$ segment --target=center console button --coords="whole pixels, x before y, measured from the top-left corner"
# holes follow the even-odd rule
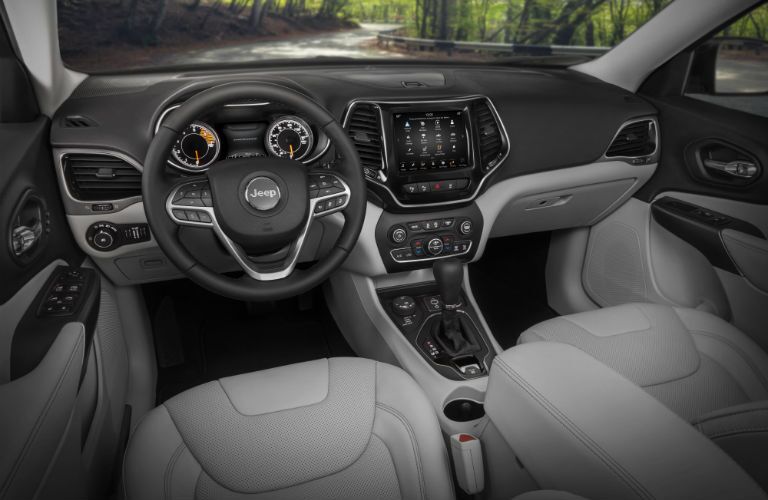
[[[428,252],[432,255],[438,255],[442,253],[444,245],[442,239],[435,237],[428,242],[427,247]]]
[[[420,231],[422,228],[422,223],[420,222],[409,222],[407,225],[408,229],[413,232]]]
[[[395,313],[401,316],[410,316],[414,314],[416,309],[416,302],[412,297],[408,296],[399,296],[394,299],[392,303],[392,307]]]
[[[427,183],[418,183],[417,186],[417,192],[420,193],[426,193],[430,192],[430,185]]]
[[[459,227],[459,230],[462,235],[468,235],[472,232],[473,226],[472,221],[467,219],[467,220],[462,221]]]

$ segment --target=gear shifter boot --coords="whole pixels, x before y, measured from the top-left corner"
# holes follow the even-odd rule
[[[455,357],[470,354],[479,351],[480,347],[476,340],[479,333],[475,331],[470,322],[460,315],[453,311],[444,311],[440,317],[434,317],[430,326],[430,331],[433,337],[444,351],[450,356]]]

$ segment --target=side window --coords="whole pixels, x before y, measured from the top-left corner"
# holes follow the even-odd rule
[[[702,100],[725,107],[763,116],[768,117],[768,3],[764,3],[733,22],[712,38],[697,48],[694,54],[685,91],[686,96]]]

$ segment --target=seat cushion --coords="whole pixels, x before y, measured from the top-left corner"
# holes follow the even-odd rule
[[[749,338],[730,324],[715,316],[698,310],[675,308],[654,304],[626,304],[552,319],[534,326],[521,335],[519,343],[538,341],[552,341],[570,344],[593,356],[643,388],[685,419],[691,421],[704,414],[732,406],[768,398],[768,356]]]
[[[169,400],[145,416],[130,441],[124,464],[125,497],[129,499],[174,498],[217,499],[246,498],[453,498],[446,451],[433,408],[415,382],[399,368],[359,358],[337,358],[314,361],[222,379],[196,387]]]

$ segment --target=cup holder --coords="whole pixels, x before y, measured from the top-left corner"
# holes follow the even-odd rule
[[[443,411],[446,417],[453,421],[464,422],[475,420],[485,416],[485,412],[483,404],[473,400],[467,399],[456,399],[447,403],[444,407]]]

